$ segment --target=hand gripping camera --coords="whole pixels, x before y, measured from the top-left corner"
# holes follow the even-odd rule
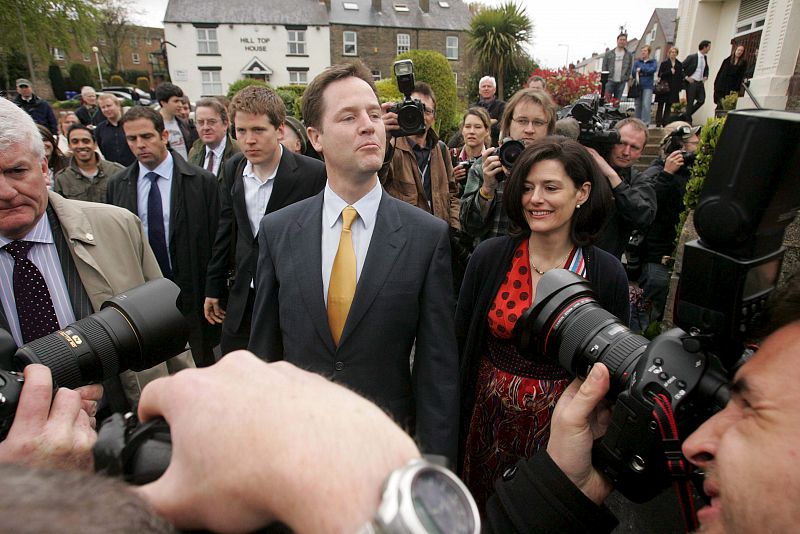
[[[415,80],[413,69],[413,62],[410,60],[401,60],[394,63],[393,67],[397,81],[398,88],[404,95],[404,100],[390,108],[389,111],[397,114],[398,119],[399,129],[391,131],[394,137],[401,137],[419,134],[425,132],[425,118],[424,120],[425,106],[417,99],[412,99],[410,95],[414,92]]]
[[[767,297],[776,285],[785,249],[781,244],[786,226],[796,218],[800,204],[800,116],[793,113],[763,110],[730,112],[710,167],[693,221],[701,239],[686,244],[677,298],[676,327],[651,341],[633,333],[599,305],[587,280],[565,270],[549,271],[538,284],[534,304],[522,317],[513,332],[521,354],[558,362],[573,374],[584,377],[595,362],[605,363],[612,379],[608,399],[616,401],[607,434],[595,444],[593,462],[624,496],[635,502],[646,502],[662,491],[673,480],[687,477],[688,464],[681,452],[682,440],[728,402],[728,378],[743,359],[744,350]]]

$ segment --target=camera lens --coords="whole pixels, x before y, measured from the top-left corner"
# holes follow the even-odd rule
[[[129,369],[140,371],[154,366],[183,351],[188,337],[188,325],[175,305],[180,291],[176,285],[167,279],[157,279],[123,293],[105,302],[100,311],[55,332],[19,347],[13,359],[20,369],[31,363],[40,363],[49,367],[58,386],[72,388],[103,381]]]
[[[413,132],[418,132],[421,128],[423,131],[425,126],[424,117],[417,106],[412,103],[408,104],[404,103],[397,112],[398,123],[402,131]]]
[[[500,147],[498,153],[499,158],[503,166],[507,169],[511,169],[518,158],[525,148],[525,146],[521,141],[506,139]]]
[[[632,370],[648,346],[648,339],[631,332],[618,318],[600,306],[588,281],[581,277],[564,269],[548,271],[537,284],[535,302],[522,316],[515,327],[514,334],[521,354],[530,359],[544,359],[550,362],[556,362],[577,376],[585,377],[594,363],[600,362],[608,366],[611,382],[608,397],[613,399],[626,387]]]

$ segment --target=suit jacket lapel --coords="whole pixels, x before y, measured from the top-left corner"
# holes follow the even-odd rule
[[[239,213],[244,215],[244,225],[241,225],[237,220],[237,223],[245,229],[252,242],[255,242],[255,240],[250,223],[246,205],[243,178],[240,172],[235,177],[231,191],[232,202],[234,205],[234,213]]]
[[[173,168],[170,204],[169,231],[169,237],[170,249],[174,250],[175,237],[176,227],[181,226],[181,220],[184,215],[182,212],[183,200],[183,196],[184,192],[182,183],[184,179],[182,164],[177,160],[182,157],[173,152]]]
[[[396,207],[387,193],[383,191],[377,215],[375,226],[365,261],[339,345],[343,345],[349,335],[356,327],[384,285],[389,274],[396,262],[400,252],[403,248],[407,239],[403,230],[403,225]]]
[[[295,273],[309,317],[331,353],[337,351],[328,324],[327,312],[324,299],[321,269],[322,208],[324,192],[320,192],[306,207],[305,211],[292,226],[290,233],[290,243],[292,264],[295,268]]]
[[[298,169],[298,165],[294,156],[289,150],[284,148],[274,180],[275,180],[268,204],[266,208],[266,213],[270,213],[285,205],[285,200],[297,183],[296,174]]]

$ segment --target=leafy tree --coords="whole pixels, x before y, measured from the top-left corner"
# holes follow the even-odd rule
[[[16,48],[9,50],[0,50],[0,88],[12,89],[17,78],[29,76],[28,68],[26,64],[26,57]]]
[[[106,3],[98,15],[98,36],[106,40],[106,45],[98,47],[100,56],[108,72],[120,72],[121,53],[124,43],[132,33],[132,27],[127,6],[118,0]]]
[[[55,98],[60,100],[65,98],[66,84],[61,70],[59,66],[51,63],[48,70],[48,74]]]
[[[238,92],[244,88],[249,86],[254,85],[262,86],[271,88],[271,86],[265,82],[261,80],[253,79],[249,78],[245,78],[236,81],[229,85],[227,96],[230,99]]]
[[[483,8],[472,19],[468,33],[470,39],[467,45],[468,49],[473,53],[477,62],[477,67],[485,74],[493,75],[497,80],[497,97],[503,100],[505,93],[506,74],[510,66],[519,67],[527,55],[524,50],[523,44],[529,41],[533,32],[533,24],[527,15],[524,8],[508,0],[498,8]]]
[[[0,13],[0,49],[9,50],[19,47],[25,55],[28,66],[27,77],[35,82],[36,73],[34,67],[34,62],[49,58],[51,46],[67,50],[72,42],[81,47],[93,38],[94,18],[97,12],[98,0],[4,0]]]
[[[415,79],[419,82],[426,82],[431,86],[436,97],[436,120],[433,127],[436,132],[447,133],[457,121],[456,113],[459,106],[455,81],[451,67],[445,56],[438,52],[427,50],[411,50],[397,56],[395,60],[410,59],[414,62]],[[396,76],[392,70],[392,83],[396,86]]]
[[[529,55],[524,56],[518,65],[509,65],[506,70],[504,77],[505,85],[505,94],[508,99],[519,90],[527,86],[528,81],[532,72],[538,68],[538,64]],[[475,102],[478,98],[478,92],[479,80],[485,74],[481,71],[473,71],[468,78],[466,82],[467,94],[468,102]]]
[[[69,68],[69,83],[72,90],[79,90],[84,86],[90,86],[94,84],[91,73],[87,66],[79,63],[73,63]]]

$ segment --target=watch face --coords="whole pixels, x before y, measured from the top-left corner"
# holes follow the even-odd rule
[[[418,518],[429,533],[442,534],[474,534],[476,527],[470,503],[466,498],[462,489],[457,486],[455,482],[442,473],[431,470],[423,470],[414,479],[411,486],[411,497]]]

